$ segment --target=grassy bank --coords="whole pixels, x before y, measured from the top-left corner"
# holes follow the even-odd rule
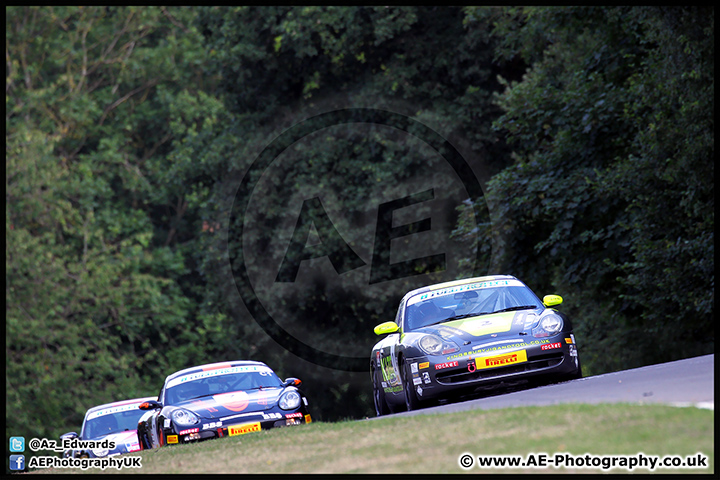
[[[528,460],[528,454],[548,454],[548,458],[565,453],[575,456],[639,455],[663,457],[667,455],[690,456],[701,453],[708,457],[708,467],[689,469],[656,469],[656,473],[714,473],[714,411],[656,405],[605,404],[601,405],[568,404],[548,407],[530,407],[431,415],[401,416],[363,421],[312,424],[142,452],[142,470],[119,470],[123,473],[470,473],[542,473],[603,472],[598,468],[479,468],[476,463],[469,469],[463,469],[458,461],[467,452],[476,458],[481,455],[519,455]],[[649,469],[635,468],[634,473],[648,473]],[[628,473],[627,469],[614,469],[610,473]],[[117,473],[117,469],[106,469],[103,473]],[[96,474],[102,470],[86,470]],[[81,470],[63,470],[68,473]]]

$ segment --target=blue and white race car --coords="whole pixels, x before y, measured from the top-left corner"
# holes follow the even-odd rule
[[[221,437],[241,435],[277,427],[306,424],[312,421],[308,408],[308,400],[299,388],[302,382],[293,376],[282,381],[273,370],[262,362],[238,360],[196,366],[176,372],[166,377],[164,384],[156,401],[149,401],[138,407],[146,412],[138,426],[138,436],[144,449],[158,448],[164,446]]]
[[[78,448],[71,448],[64,451],[62,457],[87,458],[95,458],[138,451],[143,449],[138,440],[137,431],[138,422],[145,412],[138,409],[142,403],[152,400],[156,400],[156,397],[143,397],[104,404],[90,408],[85,415],[80,433],[72,432],[61,435],[61,439],[77,445]],[[88,444],[92,441],[93,448],[85,448],[82,444]]]

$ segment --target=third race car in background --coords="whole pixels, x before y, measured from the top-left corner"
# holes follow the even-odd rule
[[[243,360],[202,365],[175,372],[167,377],[156,401],[147,402],[139,407],[148,412],[138,425],[138,436],[144,449],[213,438],[240,435],[276,427],[311,423],[307,398],[298,388],[301,384],[300,380],[292,377],[282,381],[265,363]]]
[[[582,377],[581,367],[571,323],[565,315],[552,307],[563,302],[559,295],[547,295],[541,301],[529,287],[513,276],[504,275],[472,278],[428,286],[408,292],[402,299],[394,322],[386,322],[375,327],[375,334],[386,336],[373,347],[371,354],[371,376],[376,414],[381,415],[397,411],[418,409],[441,399],[452,399],[464,394],[473,394],[488,389],[530,382],[542,384]]]
[[[134,452],[142,449],[137,437],[137,425],[144,412],[138,409],[143,402],[156,400],[156,397],[143,397],[127,400],[114,402],[93,407],[87,410],[83,422],[80,433],[70,432],[62,435],[61,439],[76,439],[81,441],[92,440],[101,444],[96,448],[88,448],[68,449],[61,455],[65,457],[88,458],[104,457],[117,454]],[[102,446],[104,440],[108,441],[108,445],[114,445],[111,449]]]

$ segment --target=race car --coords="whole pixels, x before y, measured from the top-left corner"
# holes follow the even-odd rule
[[[141,397],[92,407],[86,412],[79,435],[75,432],[71,432],[61,435],[61,440],[67,440],[74,444],[82,445],[82,441],[93,441],[96,448],[68,448],[60,455],[65,458],[71,457],[78,458],[97,458],[138,451],[142,449],[137,436],[137,424],[144,413],[138,407],[146,401],[156,400],[156,397]],[[78,441],[72,442],[75,438]]]
[[[566,315],[552,307],[563,303],[560,295],[547,295],[541,301],[530,288],[514,276],[499,275],[465,279],[428,286],[410,291],[401,300],[395,320],[376,325],[374,333],[386,336],[374,346],[371,352],[370,368],[375,408],[378,416],[405,410],[413,410],[466,395],[480,395],[499,388],[528,384],[543,384],[581,378],[582,371],[572,325]]]
[[[305,424],[312,421],[308,408],[308,400],[299,388],[301,381],[292,377],[282,381],[272,369],[262,362],[238,360],[196,366],[173,373],[166,378],[157,400],[144,403],[139,408],[148,412],[138,424],[138,435],[143,449],[148,449],[214,438],[241,435],[277,427]]]

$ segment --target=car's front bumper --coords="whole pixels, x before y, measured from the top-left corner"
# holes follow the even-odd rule
[[[137,452],[141,450],[141,448],[134,448],[130,450],[126,448],[121,447],[109,451],[101,456],[96,455],[92,450],[86,449],[67,451],[62,453],[61,457],[66,458],[70,457],[75,458],[103,458],[118,455],[130,453]]]
[[[475,345],[462,351],[444,355],[424,356],[407,359],[412,376],[412,384],[419,399],[424,400],[465,393],[492,387],[515,383],[526,380],[549,379],[555,378],[562,379],[570,377],[578,373],[579,365],[574,336],[570,333],[563,333],[550,338],[515,341],[510,342],[503,340]]]
[[[310,414],[302,410],[294,412],[272,413],[258,412],[257,419],[250,417],[240,421],[224,421],[220,420],[210,421],[203,419],[203,423],[196,426],[177,430],[177,434],[171,430],[167,431],[165,435],[166,444],[175,444],[231,436],[236,436],[268,429],[310,423],[312,420]]]

